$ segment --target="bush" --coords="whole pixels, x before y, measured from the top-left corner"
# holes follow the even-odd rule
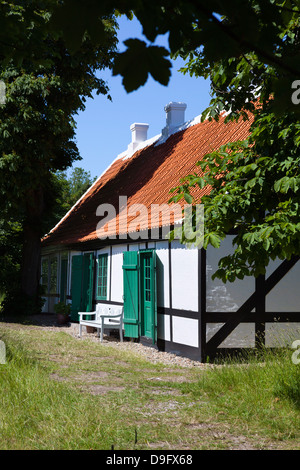
[[[45,301],[41,298],[40,294],[37,298],[33,298],[25,295],[19,288],[14,287],[6,292],[4,299],[1,304],[2,314],[5,316],[9,316],[32,315],[41,313]]]

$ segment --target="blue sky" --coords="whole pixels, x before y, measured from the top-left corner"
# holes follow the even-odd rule
[[[135,122],[149,123],[148,139],[160,133],[165,124],[165,115],[164,106],[171,101],[178,101],[187,103],[185,119],[187,121],[199,115],[209,103],[210,99],[209,90],[209,83],[203,79],[191,77],[177,71],[183,65],[183,61],[179,59],[173,62],[172,73],[168,87],[163,86],[156,82],[150,77],[144,86],[129,94],[124,89],[121,76],[113,77],[110,71],[99,72],[99,77],[107,81],[113,101],[109,101],[105,96],[99,95],[87,101],[85,111],[79,113],[76,117],[77,127],[76,142],[83,160],[73,163],[77,167],[81,167],[90,172],[92,177],[101,175],[120,152],[125,151],[131,140],[130,125]],[[137,37],[147,42],[141,31],[141,26],[137,20],[128,21],[125,17],[119,20],[120,29],[118,35],[120,42],[119,49],[124,50],[123,41],[132,37]],[[155,44],[167,46],[167,37],[159,37]]]

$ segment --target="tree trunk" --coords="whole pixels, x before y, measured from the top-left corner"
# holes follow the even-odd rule
[[[40,274],[39,271],[41,247],[41,233],[42,217],[44,209],[44,203],[43,190],[41,187],[37,189],[33,189],[27,194],[26,209],[26,218],[23,225],[23,235],[24,235],[21,271],[21,289],[26,298],[33,302],[32,310],[36,310],[38,307],[38,290]]]
[[[35,298],[37,295],[39,279],[39,270],[40,248],[40,232],[35,230],[36,229],[29,224],[26,224],[23,229],[24,237],[23,251],[21,272],[22,292],[28,296],[28,297]]]

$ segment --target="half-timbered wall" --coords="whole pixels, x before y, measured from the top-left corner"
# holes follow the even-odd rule
[[[221,257],[231,254],[233,252],[232,245],[232,240],[233,236],[228,236],[222,243],[219,250],[209,246],[206,252],[206,310],[207,314],[206,318],[207,322],[206,327],[206,342],[222,327],[224,323],[210,323],[210,319],[218,315],[222,319],[222,313],[231,312],[237,312],[244,303],[255,291],[255,279],[248,277],[243,280],[237,280],[233,283],[228,282],[224,283],[218,279],[212,280],[212,274],[217,270],[219,261]],[[248,323],[243,323],[235,328],[233,332],[221,343],[220,347],[254,347],[255,343],[255,331],[254,324]]]
[[[135,243],[126,243],[111,245],[93,251],[95,260],[94,293],[94,306],[97,302],[96,294],[97,286],[98,256],[107,254],[107,297],[106,302],[123,303],[123,252],[128,251],[138,251],[152,248],[156,250],[157,260],[157,278],[158,348],[177,353],[202,360],[225,348],[240,348],[257,346],[258,334],[267,346],[276,346],[284,343],[291,344],[292,339],[300,339],[300,302],[298,285],[300,277],[300,261],[277,261],[270,264],[265,277],[260,279],[248,278],[225,284],[218,280],[212,280],[211,275],[217,268],[219,259],[232,251],[232,236],[228,236],[219,249],[210,247],[206,250],[187,249],[178,242],[158,241]],[[53,312],[55,303],[59,301],[60,283],[60,270],[61,257],[66,254],[62,252],[43,256],[41,261],[48,260],[48,293],[45,297],[46,301],[44,311]],[[71,303],[71,288],[72,256],[84,253],[77,251],[68,251],[68,267],[67,300]],[[51,278],[53,285],[54,274],[50,272],[55,258],[57,262],[56,293],[51,286]]]
[[[297,261],[294,265],[266,296],[266,301],[265,306],[266,312],[269,316],[273,314],[276,317],[286,315],[286,318],[296,319],[298,315],[299,322],[295,322],[291,321],[287,322],[266,322],[266,345],[270,347],[284,344],[289,346],[293,340],[300,338],[300,293],[299,289],[300,271],[300,261]],[[273,272],[281,265],[282,261],[280,260],[276,260],[267,268],[266,276],[268,279]]]
[[[257,347],[263,344],[268,347],[291,345],[294,339],[300,339],[300,301],[298,285],[300,272],[300,262],[295,258],[289,261],[278,260],[270,263],[266,271],[266,275],[256,279],[248,277],[234,282],[225,284],[218,280],[212,280],[211,275],[217,268],[219,259],[233,251],[232,244],[232,236],[228,236],[218,251],[210,246],[202,256],[202,285],[207,294],[202,300],[202,307],[201,312],[203,331],[202,340],[202,355],[214,355],[218,350],[253,347]]]

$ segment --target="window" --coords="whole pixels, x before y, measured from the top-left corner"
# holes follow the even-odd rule
[[[41,283],[43,290],[42,289],[43,294],[48,294],[48,276],[49,278],[48,268],[49,264],[48,263],[48,259],[44,259],[42,260],[41,273]]]
[[[67,289],[68,269],[68,258],[63,255],[62,259],[61,260],[60,281],[60,299],[61,303],[66,301],[67,293]]]
[[[57,292],[57,274],[58,266],[57,257],[50,259],[50,294],[56,294]]]
[[[151,259],[150,257],[146,257],[145,260],[145,271],[144,275],[145,285],[145,300],[147,301],[151,301],[151,267],[150,262],[151,264]]]
[[[107,298],[107,274],[108,256],[107,254],[103,254],[98,256],[98,265],[97,286],[97,299],[100,300],[106,300]]]

